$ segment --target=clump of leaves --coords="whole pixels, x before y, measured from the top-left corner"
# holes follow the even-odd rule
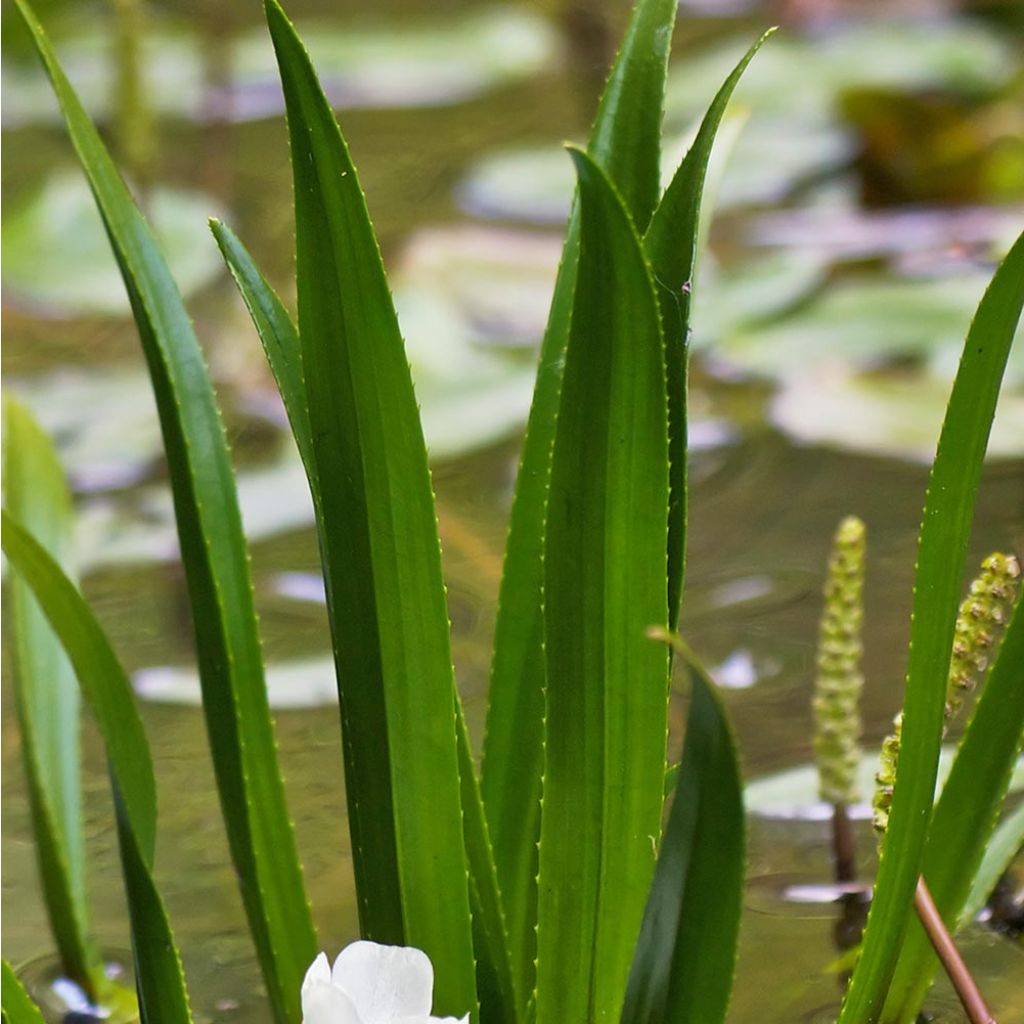
[[[550,1024],[619,1018],[626,1024],[724,1020],[732,981],[743,880],[743,823],[739,767],[726,720],[704,676],[696,668],[686,744],[668,828],[662,837],[670,653],[647,636],[675,625],[683,592],[686,531],[686,384],[691,290],[704,179],[712,143],[733,89],[762,41],[755,43],[714,97],[690,149],[664,192],[659,189],[660,125],[675,0],[639,0],[599,106],[587,148],[570,150],[578,184],[543,347],[513,509],[496,634],[484,761],[476,771],[452,671],[448,619],[426,449],[397,317],[355,165],[305,49],[277,0],[265,7],[286,99],[295,193],[297,324],[238,241],[221,223],[212,228],[250,310],[282,394],[314,498],[339,688],[344,773],[361,933],[368,939],[423,948],[436,968],[436,1011],[492,1024]],[[195,333],[160,251],[29,8],[18,1],[53,84],[125,279],[159,408],[193,616],[207,727],[231,854],[273,1013],[279,1024],[299,1024],[299,984],[318,947],[277,766],[246,548],[225,434]],[[841,1013],[842,1024],[876,1019],[898,963],[916,881],[943,809],[929,828],[946,679],[970,516],[1000,381],[1023,297],[1024,238],[998,270],[971,328],[936,458],[921,536],[903,743],[887,841],[862,954]],[[190,1024],[186,983],[153,873],[156,802],[148,751],[127,680],[108,641],[72,582],[16,515],[4,513],[4,548],[68,655],[108,746],[143,1023]],[[984,721],[991,691],[1002,692],[1024,631],[1016,614],[945,793],[990,809],[1015,752],[1004,721]],[[981,774],[958,770],[976,729],[985,731],[992,764]],[[906,976],[917,986],[927,969],[918,965]],[[10,1010],[26,1020],[15,988]]]

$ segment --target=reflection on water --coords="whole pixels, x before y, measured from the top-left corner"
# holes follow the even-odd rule
[[[992,205],[991,197],[1022,198],[992,184],[992,111],[1012,106],[1018,48],[981,19],[935,19],[922,3],[914,21],[897,27],[867,19],[789,31],[763,51],[746,93],[749,118],[716,189],[722,210],[696,289],[689,567],[682,628],[717,677],[734,718],[748,776],[806,763],[811,753],[810,689],[820,586],[834,523],[851,511],[867,522],[865,739],[878,743],[900,701],[915,540],[924,490],[926,457],[972,303],[996,251],[1021,224],[1019,207]],[[584,136],[606,39],[615,37],[624,12],[612,1],[580,18],[552,0],[496,8],[467,0],[435,9],[416,0],[378,4],[371,24],[308,0],[300,13],[333,26],[317,41],[347,109],[343,119],[394,280],[432,448],[457,672],[474,741],[482,736],[490,640],[521,426],[528,404],[534,344],[542,328],[571,176],[559,140]],[[32,293],[37,254],[18,247],[20,226],[45,216],[71,162],[46,90],[16,54],[5,65],[5,200],[4,372],[55,433],[78,496],[84,585],[142,695],[161,796],[158,874],[182,947],[199,1019],[268,1021],[222,831],[195,691],[188,608],[144,368],[106,264],[48,252],[58,292]],[[283,769],[322,944],[336,949],[356,933],[327,628],[308,493],[255,338],[198,219],[192,246],[193,310],[216,380],[239,470]],[[207,190],[291,303],[290,183],[284,136],[254,13],[181,24],[171,3],[151,5],[152,88],[159,128],[158,180],[181,194]],[[749,897],[731,1022],[831,1021],[840,993],[834,950],[827,829],[820,822],[752,820]],[[865,83],[910,94],[970,92],[984,128],[962,121],[962,154],[975,184],[969,207],[864,210],[882,171],[870,161],[878,110],[840,111],[844,91]],[[51,949],[38,894],[10,692],[4,687],[4,953],[21,961]],[[685,11],[667,122],[674,153],[738,45],[779,14],[757,8],[738,19],[719,4],[699,18]],[[1019,427],[1024,361],[1015,361],[1004,406],[1004,457],[986,472],[971,557],[1024,547],[1024,430]],[[99,739],[85,726],[85,802],[99,939],[112,950],[127,942],[114,833]],[[1024,1015],[1012,981],[1022,950],[977,928],[966,933],[967,955],[1004,1020]],[[87,33],[70,20],[62,43],[73,75],[101,115],[108,101],[107,27],[94,19]],[[940,127],[916,144],[916,160],[945,161]],[[875,847],[869,829],[858,824],[860,878],[870,878]],[[678,751],[685,702],[673,693],[671,750]],[[930,1006],[957,1021],[955,1001],[940,986]],[[1005,156],[1020,122],[1007,115]],[[223,63],[204,68],[204,51]]]

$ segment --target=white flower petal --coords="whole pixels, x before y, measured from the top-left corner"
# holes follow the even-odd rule
[[[316,977],[311,980],[308,973],[301,992],[303,1017],[303,1024],[363,1024],[358,1013],[349,997],[338,987],[328,980]]]
[[[393,1024],[469,1024],[469,1013],[462,1018],[457,1019],[452,1017],[439,1018],[431,1016],[413,1016],[396,1018]]]
[[[362,1024],[392,1024],[396,1017],[429,1017],[432,1001],[433,969],[427,954],[412,947],[387,946],[367,941],[358,941],[343,949],[334,964],[332,975],[334,984],[344,990],[356,1007]]]
[[[331,968],[327,957],[324,952],[320,952],[306,972],[302,985],[302,991],[303,993],[316,982],[323,982],[330,983],[331,979]]]

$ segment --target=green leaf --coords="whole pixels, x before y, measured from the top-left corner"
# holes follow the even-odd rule
[[[619,190],[625,205],[640,232],[645,230],[658,201],[660,182],[661,126],[669,55],[677,6],[663,0],[640,0],[635,6],[621,47],[601,97],[587,148],[588,153],[602,167]]]
[[[103,737],[111,773],[124,878],[131,920],[135,974],[142,1024],[190,1024],[191,1018],[181,963],[166,914],[152,877],[156,829],[156,790],[149,750],[130,684],[102,629],[79,593],[44,549],[5,509],[2,515],[3,549],[13,567],[31,588],[69,658]]]
[[[668,478],[664,351],[653,282],[634,225],[604,172],[582,151],[572,150],[579,179],[582,247],[552,463],[544,567],[544,634],[547,673],[545,771],[539,856],[536,1008],[538,1023],[603,1020],[620,1012],[633,950],[654,865],[655,844],[660,833],[667,724],[668,650],[646,638],[649,626],[665,626],[665,555]]]
[[[653,268],[665,338],[669,412],[670,492],[668,522],[668,620],[673,629],[678,619],[684,578],[687,513],[687,372],[692,294],[705,181],[714,141],[734,90],[747,66],[775,29],[769,30],[752,45],[725,81],[710,104],[694,140],[655,211],[644,237],[644,250]]]
[[[956,928],[972,890],[972,882],[982,859],[1006,794],[1024,730],[1024,604],[1018,604],[935,809],[924,854],[922,872],[940,914],[951,930]],[[938,964],[933,949],[921,925],[915,920],[910,923],[886,1002],[882,1020],[910,1024],[916,1017]]]
[[[251,316],[282,398],[291,429],[310,482],[311,490],[316,495],[313,446],[302,366],[300,341],[297,329],[288,311],[261,273],[248,251],[231,229],[216,219],[211,219],[210,227],[228,267]]]
[[[276,1018],[283,1024],[298,1024],[300,982],[316,951],[316,940],[278,770],[272,725],[267,701],[248,562],[227,443],[202,354],[182,300],[151,233],[59,65],[44,32],[23,0],[18,1],[62,106],[70,134],[92,188],[128,290],[155,391],[174,496],[179,537],[192,606],[207,725],[228,836],[250,926]]]
[[[2,978],[2,1010],[4,1021],[8,1024],[45,1024],[41,1011],[31,999],[20,982],[8,961],[5,957],[0,964],[0,978]]]
[[[1024,299],[1024,235],[1020,237],[997,271],[978,308],[966,340],[932,468],[918,546],[901,750],[889,826],[883,846],[872,906],[866,928],[862,954],[855,969],[840,1018],[841,1024],[858,1024],[879,1019],[912,910],[912,903],[928,830],[942,732],[945,693],[957,608],[979,477],[1004,369]]]
[[[574,202],[546,329],[513,503],[495,635],[481,785],[506,912],[514,968],[520,993],[525,998],[534,986],[537,901],[536,879],[543,755],[544,673],[541,602],[544,525],[551,457],[575,284],[579,241],[579,212]],[[677,5],[673,0],[641,0],[634,9],[627,34],[603,94],[591,133],[588,152],[618,186],[637,224],[646,224],[657,198],[660,158],[660,133],[669,50]]]
[[[961,924],[971,921],[979,914],[995,890],[998,883],[1024,845],[1024,803],[1006,816],[993,833],[974,877],[969,894],[960,917]]]
[[[736,746],[725,712],[706,673],[684,649],[692,686],[682,763],[635,954],[621,1024],[714,1024],[725,1019],[734,973],[745,872],[745,826],[742,782]]]
[[[458,746],[464,838],[471,879],[470,896],[477,967],[477,979],[482,1017],[492,1024],[513,1020],[517,1003],[510,965],[502,904],[475,768],[465,726],[460,712],[458,724]],[[320,502],[302,366],[299,335],[286,310],[269,286],[236,236],[225,226],[215,221],[211,227],[253,318],[280,391],[293,432],[302,455],[315,504]]]
[[[100,957],[90,927],[86,886],[85,846],[80,803],[79,691],[74,672],[29,588],[21,579],[13,579],[10,592],[10,615],[15,663],[15,696],[36,850],[39,863],[44,901],[64,972],[96,997],[94,974]],[[31,523],[41,544],[70,572],[72,513],[70,493],[53,445],[25,408],[7,396],[4,401],[4,471],[5,505],[18,520]]]
[[[455,693],[439,543],[425,447],[400,332],[365,201],[346,146],[305,51],[281,8],[271,0],[265,6],[285,91],[295,184],[299,329],[321,509],[320,536],[339,683],[350,826],[362,933],[376,941],[414,945],[428,952],[436,968],[436,1012],[461,1015],[476,1008],[472,934],[460,805]]]
[[[463,818],[463,832],[470,878],[470,895],[475,953],[477,960],[477,984],[482,1021],[492,1024],[515,1024],[520,1003],[513,973],[502,897],[498,883],[495,863],[478,779],[461,706],[458,715],[458,750]]]

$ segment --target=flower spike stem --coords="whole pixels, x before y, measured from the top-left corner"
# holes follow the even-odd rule
[[[814,746],[819,777],[819,793],[822,801],[833,804],[833,854],[836,882],[847,883],[855,880],[856,851],[854,833],[847,810],[848,804],[858,802],[857,769],[861,756],[859,741],[861,730],[859,703],[864,680],[860,670],[862,650],[861,629],[863,618],[862,599],[865,563],[865,525],[858,517],[848,515],[838,525],[829,559],[816,660],[815,692],[812,703],[815,725]]]
[[[915,896],[915,909],[942,965],[951,981],[971,1024],[997,1024],[969,970],[960,955],[938,911],[923,876],[918,881]]]
[[[855,835],[846,804],[835,804],[833,809],[832,830],[834,869],[836,882],[842,884],[856,881],[856,846]]]

